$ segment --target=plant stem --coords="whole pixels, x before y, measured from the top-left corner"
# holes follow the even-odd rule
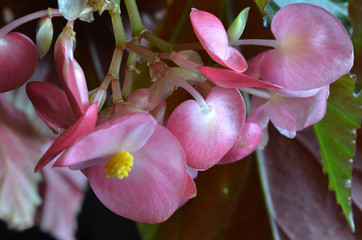
[[[23,24],[36,19],[47,16],[48,14],[50,17],[57,16],[62,16],[58,9],[50,9],[49,7],[49,9],[36,12],[30,14],[17,19],[11,22],[2,28],[0,30],[0,38],[2,38],[11,31],[17,27]]]
[[[239,88],[240,91],[256,96],[262,98],[266,99],[270,99],[271,98],[271,94],[270,94],[266,91],[253,88]]]
[[[145,38],[147,40],[152,44],[162,51],[163,52],[172,52],[173,48],[174,45],[167,42],[158,37],[151,33],[146,30],[145,30],[141,33],[141,37]]]
[[[199,92],[195,89],[189,84],[183,80],[177,77],[174,78],[174,79],[177,85],[183,88],[192,95],[193,98],[197,101],[200,106],[200,107],[204,109],[204,111],[208,112],[210,111],[210,107],[206,102]]]
[[[256,154],[258,167],[259,174],[262,190],[269,218],[269,221],[273,237],[273,240],[278,240],[280,239],[279,235],[275,221],[276,218],[274,210],[269,188],[268,184],[267,175],[264,164],[264,160],[263,155],[260,150],[256,150]]]
[[[133,85],[134,77],[135,70],[137,57],[138,55],[134,52],[130,51],[128,56],[126,65],[125,74],[122,91],[122,95],[125,97],[126,97],[131,93]],[[139,46],[139,40],[133,40],[133,43]]]
[[[140,16],[138,8],[135,0],[124,0],[125,3],[130,22],[131,23],[132,33],[133,36],[139,36],[144,29],[144,28],[141,17]]]
[[[269,47],[276,48],[278,44],[277,40],[271,39],[241,39],[239,40],[230,42],[230,45],[251,45],[264,46]]]
[[[133,42],[127,42],[126,46],[124,47],[135,53],[139,56],[143,58],[151,63],[154,63],[157,57],[157,53],[151,51],[142,46],[138,45]]]

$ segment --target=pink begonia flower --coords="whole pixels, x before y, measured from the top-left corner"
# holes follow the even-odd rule
[[[40,227],[41,230],[50,234],[60,240],[71,240],[75,239],[77,223],[77,215],[79,214],[84,199],[85,191],[87,187],[87,178],[79,171],[74,171],[64,168],[53,168],[49,165],[42,169],[43,180],[40,185],[40,192],[43,199],[42,204],[38,210],[37,217],[37,223]]]
[[[281,87],[267,82],[250,77],[244,74],[239,73],[232,70],[201,66],[196,68],[206,77],[218,86],[226,88],[238,88],[257,87],[275,89],[280,89]]]
[[[37,207],[41,204],[41,199],[38,193],[38,184],[41,179],[40,174],[34,174],[32,170],[38,158],[41,156],[44,139],[35,130],[32,124],[24,113],[18,110],[0,95],[0,183],[1,187],[0,196],[0,219],[4,221],[9,229],[24,230],[34,225],[35,215]]]
[[[76,116],[73,111],[68,99],[64,91],[57,87],[51,84],[44,82],[29,82],[26,87],[26,92],[34,107],[36,112],[39,116],[54,132],[58,133],[62,133],[76,121]]]
[[[20,33],[14,32],[8,34],[4,37],[0,39],[0,93],[12,90],[19,87],[23,84],[30,78],[34,71],[38,60],[38,56],[37,49],[33,42],[26,36]]]
[[[44,154],[40,159],[35,168],[35,172],[37,172],[41,169],[57,156],[61,152],[70,147],[77,141],[89,132],[95,127],[97,119],[97,103],[93,103],[87,110],[82,117],[78,119],[75,123],[64,131],[54,142]]]
[[[246,61],[240,52],[236,49],[230,46],[229,47],[228,37],[226,31],[221,22],[217,17],[207,12],[195,9],[192,9],[190,16],[191,22],[195,33],[198,38],[206,51],[213,60],[221,65],[231,69],[238,72],[243,72],[247,69],[247,65]]]
[[[240,160],[248,155],[254,151],[258,146],[262,139],[263,134],[263,130],[262,129],[257,122],[246,121],[243,128],[242,129],[239,134],[240,134],[238,138],[235,142],[233,146],[230,150],[218,163],[219,164],[225,164],[234,162]]]
[[[68,166],[72,169],[81,169],[85,173],[94,192],[103,204],[113,212],[122,216],[139,222],[156,223],[164,221],[172,215],[184,197],[190,197],[190,191],[184,188],[190,189],[187,178],[185,155],[181,146],[175,137],[165,128],[157,124],[153,117],[147,113],[133,113],[111,119],[100,124],[91,132],[77,142],[70,148],[56,161],[54,166],[62,167]]]
[[[73,53],[73,42],[72,37],[73,31],[71,26],[67,25],[56,41],[54,50],[55,62],[56,67],[59,79],[62,86],[67,96],[72,107],[74,112],[80,117],[85,112],[89,105],[88,90],[84,73],[82,69],[78,63],[74,58]]]
[[[237,89],[228,89],[219,87],[215,87],[208,94],[206,101],[210,108],[206,110],[199,105],[195,100],[188,100],[180,104],[171,114],[169,118],[167,127],[176,137],[180,142],[185,152],[188,165],[193,168],[200,170],[208,169],[214,165],[230,150],[238,136],[239,133],[244,124],[245,118],[245,105],[242,97],[240,93]]]
[[[260,69],[258,69],[261,79],[280,86],[287,90],[298,91],[302,91],[320,88],[329,84],[335,81],[350,71],[353,64],[354,55],[352,42],[347,32],[337,18],[323,8],[309,4],[300,3],[287,5],[277,12],[272,21],[271,25],[271,29],[277,40],[277,45],[275,49],[266,51],[256,56],[257,60],[253,59],[254,64],[249,64],[247,74],[254,73],[255,67]]]
[[[269,100],[260,101],[256,96],[252,98],[252,105],[256,105],[253,101],[258,101],[258,106],[253,109],[248,117],[248,120],[259,122],[264,126],[266,121],[270,120],[282,134],[290,138],[295,137],[296,132],[310,126],[319,121],[324,117],[326,110],[327,100],[329,93],[329,86],[325,86],[318,91],[315,95],[303,98],[299,97],[284,97],[273,93]]]

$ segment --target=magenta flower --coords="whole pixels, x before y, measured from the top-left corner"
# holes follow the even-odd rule
[[[320,88],[329,84],[335,81],[350,71],[353,64],[354,55],[352,42],[347,32],[337,18],[321,7],[309,4],[300,3],[287,5],[277,12],[272,21],[271,25],[271,29],[277,40],[277,45],[275,49],[269,50],[260,54],[253,59],[253,64],[249,64],[248,74],[257,72],[263,80],[280,86],[288,90],[297,91],[301,91]]]
[[[219,87],[215,87],[209,93],[206,99],[208,108],[201,107],[195,100],[188,100],[179,105],[172,113],[168,120],[168,128],[176,137],[180,142],[185,152],[188,165],[192,168],[202,170],[210,168],[218,162],[230,150],[237,138],[240,131],[244,124],[245,118],[245,107],[243,99],[240,93],[237,89],[228,89]]]
[[[38,60],[38,56],[37,49],[33,42],[26,36],[20,33],[14,32],[8,34],[4,37],[0,38],[0,93],[12,90],[19,87],[23,84],[30,78],[34,71]]]
[[[165,128],[157,124],[153,117],[146,113],[134,113],[108,120],[98,126],[91,132],[77,142],[70,148],[56,161],[55,166],[61,167],[68,166],[73,169],[82,169],[88,178],[93,191],[104,205],[117,214],[136,221],[154,223],[165,221],[179,206],[181,199],[195,195],[189,190],[191,186],[187,181],[187,177],[185,156],[182,147],[173,135]]]

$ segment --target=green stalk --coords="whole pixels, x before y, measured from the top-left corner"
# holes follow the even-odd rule
[[[137,36],[141,34],[142,31],[144,31],[144,28],[137,5],[135,0],[126,0],[124,1],[126,6],[127,12],[128,13],[132,29],[132,34],[133,36]]]

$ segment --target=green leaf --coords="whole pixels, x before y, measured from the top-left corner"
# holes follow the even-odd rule
[[[329,188],[335,192],[338,203],[342,206],[343,212],[353,231],[354,231],[354,224],[351,206],[351,177],[352,165],[354,154],[356,134],[356,130],[359,126],[361,114],[362,100],[362,95],[355,95],[354,92],[355,77],[346,75],[330,86],[330,96],[327,103],[327,111],[325,117],[318,123],[313,126],[318,139],[320,146],[321,155],[323,163],[323,170],[328,174],[329,182]]]
[[[358,75],[356,76],[362,76],[362,5],[361,1],[357,0],[351,0],[349,1],[350,5],[350,16],[351,16],[354,28],[353,27],[352,41],[354,46],[354,50],[355,58],[354,66],[350,72],[354,73]],[[362,78],[358,77],[356,86],[361,88],[362,86]]]
[[[268,4],[264,8],[267,14],[264,18],[264,26],[269,27],[272,19],[278,10],[283,7],[290,4],[295,3],[307,3],[316,5],[321,7],[325,9],[331,13],[338,18],[345,28],[350,35],[352,32],[352,25],[351,20],[348,13],[348,0],[270,0]]]

